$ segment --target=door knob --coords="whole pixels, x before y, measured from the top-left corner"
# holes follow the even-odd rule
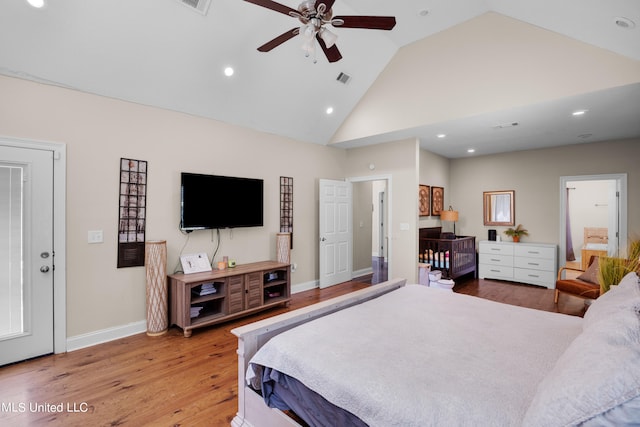
[[[46,273],[50,270],[49,266],[44,265],[46,266],[42,266],[41,265],[40,270],[42,273]]]

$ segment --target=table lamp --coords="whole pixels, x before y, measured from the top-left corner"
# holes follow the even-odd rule
[[[442,221],[448,221],[453,222],[453,225],[454,235],[456,234],[455,227],[455,223],[458,221],[459,217],[459,213],[458,211],[454,211],[450,205],[448,210],[443,210],[440,215]]]

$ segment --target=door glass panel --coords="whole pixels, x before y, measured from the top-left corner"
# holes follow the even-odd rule
[[[0,164],[0,340],[12,336],[24,333],[23,310],[23,273],[22,269],[23,263],[23,177],[24,171],[22,167]]]

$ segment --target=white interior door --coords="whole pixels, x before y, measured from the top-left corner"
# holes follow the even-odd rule
[[[320,289],[351,280],[352,258],[352,218],[352,186],[351,182],[321,179],[319,185],[319,238],[320,242],[319,257],[320,272],[319,283]]]
[[[53,152],[45,150],[0,146],[0,365],[9,363],[53,352],[53,254]]]

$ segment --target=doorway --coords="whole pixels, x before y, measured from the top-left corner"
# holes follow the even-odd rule
[[[384,176],[377,176],[373,177],[359,177],[350,179],[353,184],[353,210],[354,214],[353,223],[353,259],[354,265],[353,278],[364,278],[372,284],[380,283],[388,279],[389,275],[390,243],[388,236],[388,226],[390,214],[390,177]]]
[[[559,260],[561,266],[571,263],[581,264],[583,249],[600,250],[602,254],[615,255],[626,248],[627,242],[627,174],[608,174],[606,175],[594,175],[561,177],[560,188],[560,253]],[[593,229],[601,230],[606,238],[601,244],[585,242],[585,237]]]
[[[66,351],[65,270],[65,205],[64,171],[65,165],[65,145],[12,139],[0,137],[0,231],[3,243],[0,252],[0,263],[2,270],[0,284],[1,307],[0,324],[0,365],[6,364],[49,353]]]

